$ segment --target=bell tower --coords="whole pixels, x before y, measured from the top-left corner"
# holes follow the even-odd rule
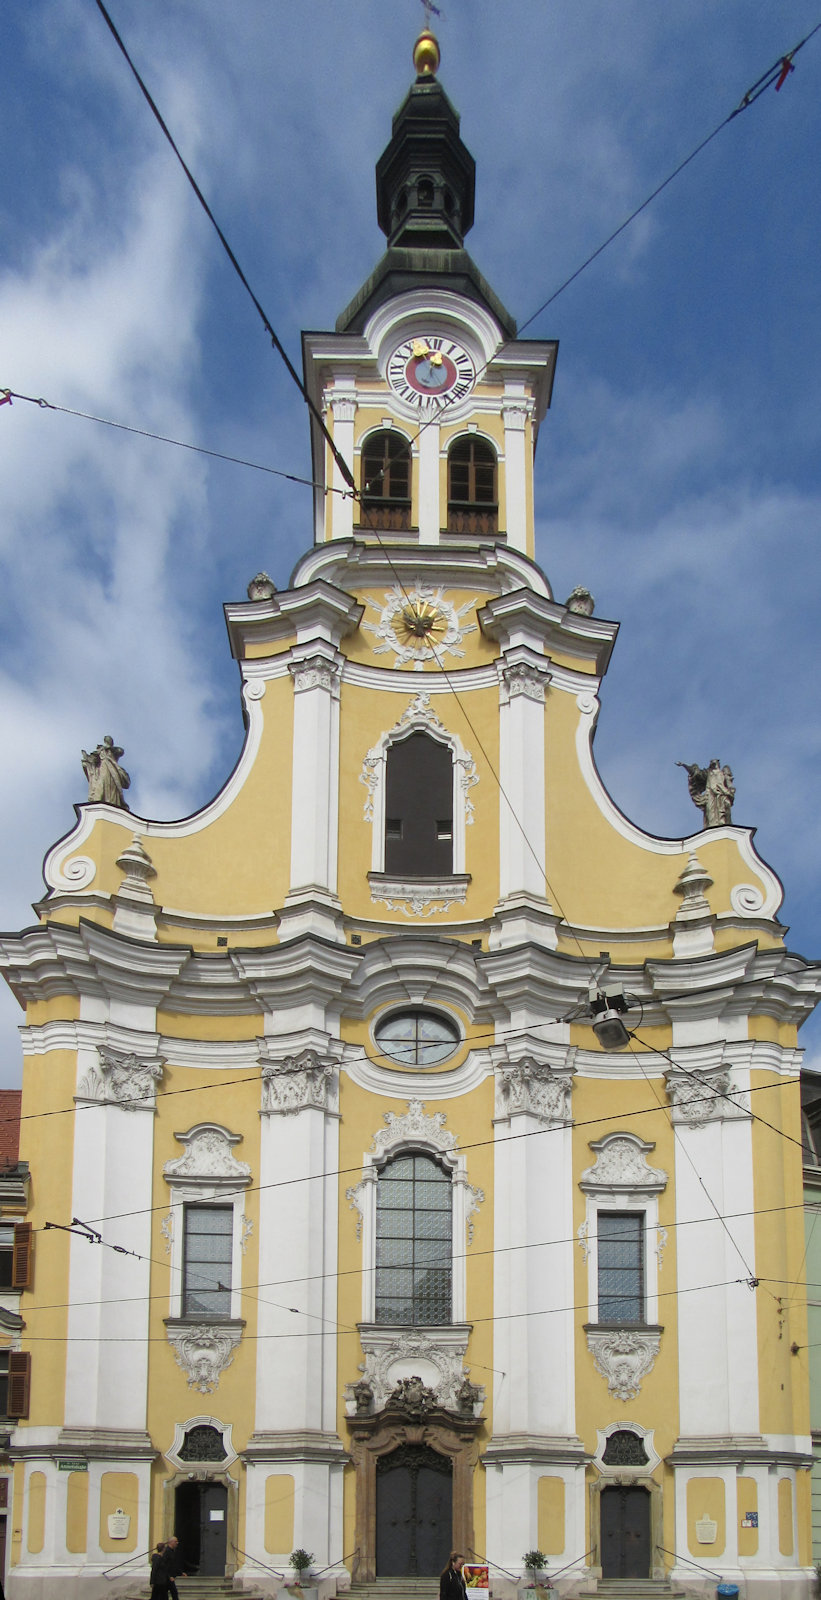
[[[316,543],[345,539],[434,546],[500,543],[533,557],[533,459],[539,427],[550,401],[557,349],[556,341],[517,340],[515,323],[464,248],[464,238],[474,221],[475,163],[460,134],[460,118],[437,78],[441,52],[433,33],[425,29],[414,46],[415,79],[393,119],[391,139],[376,165],[377,219],[388,240],[385,255],[337,320],[335,332],[303,335],[306,383],[357,483],[357,498],[349,494],[318,426],[312,435]]]

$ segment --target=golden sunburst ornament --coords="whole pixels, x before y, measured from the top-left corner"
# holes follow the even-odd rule
[[[428,639],[434,642],[444,634],[448,622],[439,607],[421,598],[411,602],[402,609],[400,620],[400,630],[409,642],[415,639]]]

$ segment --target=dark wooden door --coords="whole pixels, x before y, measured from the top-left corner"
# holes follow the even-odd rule
[[[423,1445],[407,1445],[377,1460],[376,1511],[376,1572],[379,1577],[436,1576],[446,1564],[452,1543],[452,1466],[449,1459]]]
[[[225,1576],[227,1541],[227,1488],[221,1483],[195,1482],[180,1485],[176,1492],[175,1532],[179,1542],[183,1564],[189,1572],[204,1576]]]
[[[650,1495],[648,1490],[635,1485],[614,1485],[603,1490],[600,1497],[600,1520],[602,1575],[604,1579],[649,1578],[651,1550],[650,1525]]]

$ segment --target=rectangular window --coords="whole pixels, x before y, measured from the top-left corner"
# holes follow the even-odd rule
[[[14,1226],[3,1224],[0,1228],[0,1289],[6,1289],[12,1287],[13,1277],[14,1241],[15,1230]]]
[[[9,1351],[0,1352],[0,1415],[4,1418],[9,1417],[8,1404],[9,1360]]]
[[[207,1205],[185,1205],[182,1315],[213,1318],[230,1316],[233,1242],[233,1208]]]
[[[388,1163],[378,1181],[377,1209],[375,1321],[379,1323],[423,1325],[449,1323],[452,1315],[452,1185],[449,1177],[430,1157],[408,1154]]]
[[[598,1323],[636,1324],[645,1321],[644,1293],[644,1213],[598,1212]]]

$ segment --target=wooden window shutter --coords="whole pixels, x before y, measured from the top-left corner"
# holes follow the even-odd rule
[[[10,1352],[9,1358],[8,1402],[7,1407],[9,1416],[18,1419],[24,1419],[29,1416],[31,1366],[31,1355],[27,1352]]]
[[[32,1239],[32,1225],[28,1222],[15,1224],[14,1237],[12,1273],[12,1288],[17,1289],[28,1289],[32,1287],[33,1248]]]

